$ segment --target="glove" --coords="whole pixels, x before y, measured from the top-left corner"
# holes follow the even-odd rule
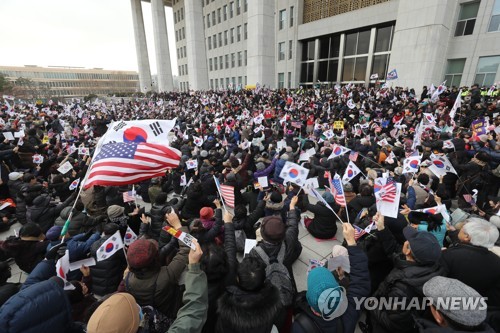
[[[60,258],[65,255],[65,250],[66,252],[67,247],[66,243],[60,243],[51,248],[46,254],[45,257],[48,260],[52,260],[56,261]]]

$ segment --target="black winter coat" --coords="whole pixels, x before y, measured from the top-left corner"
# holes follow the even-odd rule
[[[313,205],[308,202],[305,209],[313,213],[314,213],[314,218],[307,228],[311,235],[317,238],[322,239],[329,239],[335,236],[337,232],[337,225],[336,223],[337,219],[334,213],[322,203],[318,203]]]
[[[96,253],[99,248],[111,235],[107,235],[92,244],[90,252],[96,261],[96,265],[90,267],[91,274],[93,283],[92,288],[93,293],[100,296],[104,296],[110,293],[116,292],[123,277],[123,273],[127,265],[126,259],[123,251],[118,251],[109,258],[102,261],[97,261]]]
[[[441,264],[443,268],[445,276],[459,280],[479,292],[482,296],[487,297],[488,306],[500,306],[500,259],[497,255],[485,248],[468,244],[459,244],[459,245],[451,247],[444,251],[441,258]]]
[[[44,233],[53,226],[55,221],[59,216],[63,209],[71,204],[74,198],[73,195],[63,202],[56,205],[51,204],[51,197],[47,194],[42,194],[34,199],[32,205],[27,207],[27,221],[37,223],[41,228]]]
[[[254,225],[264,214],[264,210],[266,203],[265,201],[261,200],[257,205],[256,209],[248,215],[242,218],[233,217],[234,230],[244,230],[246,238],[252,239],[256,239],[256,234],[254,229]]]
[[[397,298],[401,300],[406,297],[405,305],[410,302],[412,297],[422,298],[424,296],[422,289],[424,284],[432,278],[441,274],[439,265],[420,266],[414,262],[407,261],[400,258],[395,258],[394,264],[394,268],[380,285],[373,297],[379,298],[383,297],[387,298],[392,297]],[[374,332],[415,332],[413,321],[413,316],[420,314],[416,311],[399,309],[393,310],[377,309],[370,311]]]

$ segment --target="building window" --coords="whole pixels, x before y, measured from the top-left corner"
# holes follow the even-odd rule
[[[342,81],[364,81],[366,73],[368,57],[357,57],[355,58],[350,58],[344,59],[344,65],[343,72]]]
[[[244,12],[247,12],[248,8],[248,0],[244,0]]]
[[[242,51],[238,52],[238,67],[241,67],[242,65],[242,52],[240,52]]]
[[[181,8],[181,13],[180,11],[181,15],[181,20],[185,19],[184,18],[184,8]]]
[[[209,51],[210,50],[211,50],[212,47],[211,38],[209,35],[207,42]]]
[[[285,27],[286,17],[286,10],[284,9],[279,11],[279,30],[281,30]]]
[[[495,81],[496,74],[500,63],[500,56],[491,56],[487,57],[480,57],[478,62],[476,74],[474,83],[476,83],[480,86],[484,86],[488,87],[493,85]]]
[[[289,51],[288,58],[289,60],[292,59],[293,53],[293,40],[289,40]]]
[[[219,56],[219,59],[220,69],[223,69],[223,57],[221,56]]]
[[[466,59],[449,59],[447,63],[447,66],[445,76],[445,81],[446,79],[448,85],[453,86],[459,87],[460,85],[461,80],[463,71],[465,64]]]
[[[185,39],[185,27],[183,27],[182,30],[182,38]]]
[[[245,50],[244,53],[244,65],[247,66],[247,50]]]
[[[230,81],[229,80],[231,79],[227,78],[226,79],[226,87],[229,87],[229,83]]]
[[[225,22],[227,19],[227,5],[224,5],[223,8],[223,16]]]
[[[210,88],[213,89],[214,88],[213,83],[213,79],[210,79]]]
[[[188,67],[186,63],[185,68],[185,74],[188,75]]]
[[[230,18],[233,18],[234,12],[234,2],[230,2],[229,6],[229,10]]]
[[[217,11],[217,22],[220,23],[221,23],[221,8],[218,8]]]
[[[370,29],[365,31],[357,32],[356,33],[346,34],[345,43],[344,55],[346,56],[355,55],[366,54],[368,53],[370,36]]]
[[[390,55],[388,54],[383,54],[381,55],[375,55],[373,58],[373,65],[370,74],[378,74],[378,79],[383,81],[386,77],[386,73],[388,72],[388,68]]]
[[[491,32],[500,31],[500,0],[496,0],[493,7],[492,14],[488,30],[488,32]]]
[[[214,62],[214,70],[218,70],[218,58],[216,57],[213,58]]]
[[[209,28],[211,25],[210,17],[210,13],[208,13],[207,16],[207,27]]]
[[[187,56],[186,46],[183,46],[183,52],[184,56]]]
[[[305,61],[314,60],[315,42],[314,40],[309,40],[311,41],[306,41],[301,44],[303,44],[302,49],[302,61]]]
[[[241,11],[241,0],[236,0],[236,11],[237,15],[240,15]]]
[[[214,25],[216,25],[216,18],[215,11],[212,11],[212,25],[216,26]]]
[[[228,32],[226,29],[224,32],[224,45],[227,45],[228,43]]]
[[[230,31],[230,39],[232,45],[234,42],[234,28],[231,28]]]
[[[227,53],[225,56],[225,68],[228,69],[229,67],[229,56]]]
[[[290,8],[290,14],[289,12],[290,20],[290,27],[293,27],[294,23],[294,8],[292,5]]]
[[[283,89],[284,87],[284,73],[278,73],[278,87],[279,89]]]
[[[231,53],[231,67],[234,68],[235,66],[235,53]]]
[[[246,22],[244,25],[244,39],[247,40],[248,36],[248,26]]]
[[[289,89],[292,88],[292,83],[291,85],[292,79],[291,79],[292,77],[292,73],[290,72],[288,72],[288,87]]]
[[[280,42],[278,45],[278,61],[285,60],[285,42]]]
[[[212,39],[213,37],[213,47],[214,49],[217,48],[217,40],[216,35],[213,35]]]
[[[218,80],[216,77],[215,82],[215,89],[218,89]]]
[[[177,22],[177,12],[174,12],[174,24],[178,23]]]
[[[455,32],[455,36],[462,36],[469,35],[473,34],[474,27],[480,3],[481,2],[473,2],[469,3],[465,3],[460,5],[460,13]]]
[[[241,25],[237,26],[237,42],[240,42],[241,40]]]
[[[176,29],[175,34],[175,38],[177,42],[178,40],[178,32]]]
[[[218,37],[219,47],[222,47],[223,43],[222,45],[222,32],[218,34]]]

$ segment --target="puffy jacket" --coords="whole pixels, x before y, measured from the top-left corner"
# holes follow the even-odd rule
[[[233,224],[235,230],[244,230],[246,238],[255,239],[256,235],[254,228],[254,224],[264,215],[264,210],[266,203],[264,200],[259,201],[255,210],[247,216],[241,218],[233,217]]]
[[[17,199],[17,195],[20,191],[24,184],[20,179],[12,181],[13,180],[9,180],[7,184],[9,189],[10,197],[14,199],[14,201],[16,197]]]
[[[321,239],[329,239],[335,236],[337,232],[337,225],[336,223],[337,219],[334,213],[322,203],[318,203],[314,205],[307,203],[306,208],[310,212],[314,213],[314,218],[307,228],[310,233],[315,237]]]
[[[424,284],[429,280],[435,276],[441,275],[442,271],[438,262],[433,265],[420,265],[415,262],[407,261],[394,254],[394,268],[379,286],[373,297],[380,298],[394,297],[400,300],[406,298],[408,304],[412,297],[424,297],[422,289]],[[375,332],[414,332],[413,316],[419,314],[416,310],[404,310],[400,309],[390,310],[376,308],[370,312]],[[378,232],[381,241],[384,245],[386,253],[395,252],[389,250],[398,247],[390,231],[387,228]]]
[[[0,332],[5,333],[31,333],[50,332],[63,333],[72,331],[71,305],[63,289],[62,280],[60,285],[55,279],[59,277],[34,284],[22,290],[17,294],[10,298],[0,309]]]
[[[287,161],[283,159],[279,159],[276,163],[274,171],[274,176],[273,180],[278,183],[282,184],[284,180],[279,176],[284,166]]]
[[[97,261],[96,253],[99,248],[111,235],[107,235],[96,241],[92,245],[90,251],[91,255],[96,261],[96,265],[90,267],[91,274],[93,281],[92,290],[95,295],[103,296],[117,291],[118,287],[123,276],[123,272],[127,265],[126,259],[123,251],[118,251],[109,258],[102,261]]]
[[[75,197],[71,196],[65,201],[55,206],[51,204],[51,197],[47,194],[42,194],[34,199],[32,205],[27,207],[27,222],[33,222],[38,224],[41,228],[43,232],[47,232],[53,224],[64,208],[70,205],[74,198]]]

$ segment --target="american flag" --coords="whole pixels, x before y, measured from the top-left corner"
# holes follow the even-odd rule
[[[341,206],[346,206],[346,202],[342,183],[340,177],[337,173],[334,178],[331,181],[331,192],[334,197],[336,203]]]
[[[362,236],[367,233],[365,230],[355,225],[353,225],[354,229],[354,237],[356,241]]]
[[[386,185],[381,186],[379,190],[375,193],[378,200],[380,200],[393,203],[395,201],[397,192],[397,188],[395,182],[391,182],[387,181]]]
[[[84,185],[85,188],[95,185],[112,186],[126,185],[155,177],[163,176],[167,169],[176,168],[179,164],[181,155],[179,151],[169,147],[148,143],[110,143],[103,146],[91,165],[88,178]]]
[[[233,186],[225,185],[220,185],[221,195],[226,204],[230,207],[233,208],[235,207],[234,187]]]
[[[228,205],[229,207],[234,208],[235,205],[234,188],[233,186],[225,185],[221,185],[218,179],[217,179],[214,174],[214,180],[216,184],[216,186],[222,198],[224,203]]]
[[[349,159],[354,162],[356,162],[357,159],[359,154],[357,153],[359,152],[351,151],[349,155]]]
[[[123,193],[123,200],[125,203],[134,201],[136,200],[135,195],[135,191],[128,191]]]

